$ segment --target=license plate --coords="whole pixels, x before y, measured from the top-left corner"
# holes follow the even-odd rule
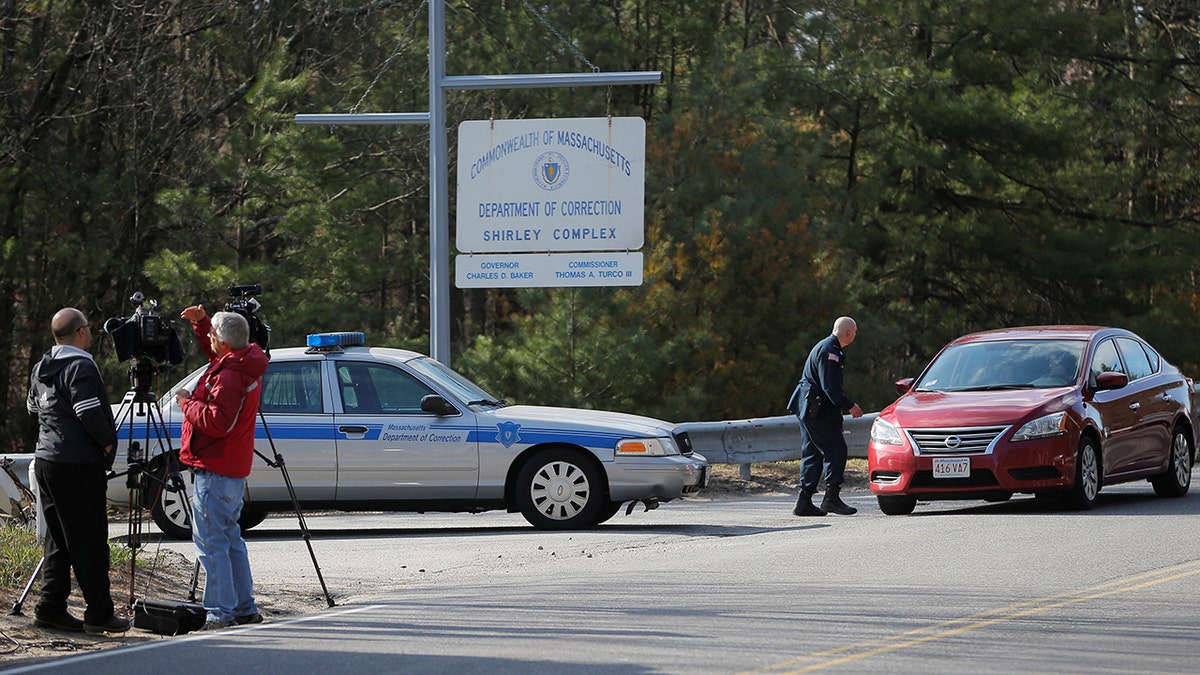
[[[933,474],[934,478],[965,478],[970,476],[970,458],[933,458]]]

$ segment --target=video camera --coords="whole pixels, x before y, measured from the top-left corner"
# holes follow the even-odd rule
[[[234,312],[246,319],[250,328],[250,340],[259,345],[269,358],[270,325],[265,324],[256,314],[261,308],[261,303],[254,297],[263,294],[262,284],[248,284],[228,286],[229,300],[224,307],[224,311]]]
[[[106,320],[103,326],[104,331],[112,337],[119,362],[136,359],[139,363],[148,362],[154,366],[175,365],[183,362],[182,346],[176,330],[157,311],[158,303],[154,299],[147,302],[143,292],[137,291],[128,299],[135,309],[131,317],[116,317]]]

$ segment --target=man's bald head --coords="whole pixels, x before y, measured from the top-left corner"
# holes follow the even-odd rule
[[[833,333],[838,339],[840,344],[844,347],[849,345],[855,339],[857,330],[856,322],[848,316],[838,317],[834,324]]]
[[[67,307],[60,310],[53,316],[51,323],[51,330],[56,344],[76,344],[79,339],[80,330],[89,326],[86,316],[79,309]],[[90,345],[90,331],[87,340]]]

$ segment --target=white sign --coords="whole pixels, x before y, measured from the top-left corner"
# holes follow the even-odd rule
[[[639,117],[471,121],[460,123],[458,136],[457,249],[465,253],[497,252],[639,250],[644,243],[644,205],[645,121]]]
[[[641,252],[609,252],[605,253],[555,253],[500,255],[458,255],[455,259],[457,288],[583,287],[606,286],[639,286],[643,278],[643,258]]]

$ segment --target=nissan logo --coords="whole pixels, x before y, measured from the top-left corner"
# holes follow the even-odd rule
[[[946,438],[944,442],[945,447],[950,449],[954,449],[958,447],[961,443],[961,439],[955,435],[951,435]]]

